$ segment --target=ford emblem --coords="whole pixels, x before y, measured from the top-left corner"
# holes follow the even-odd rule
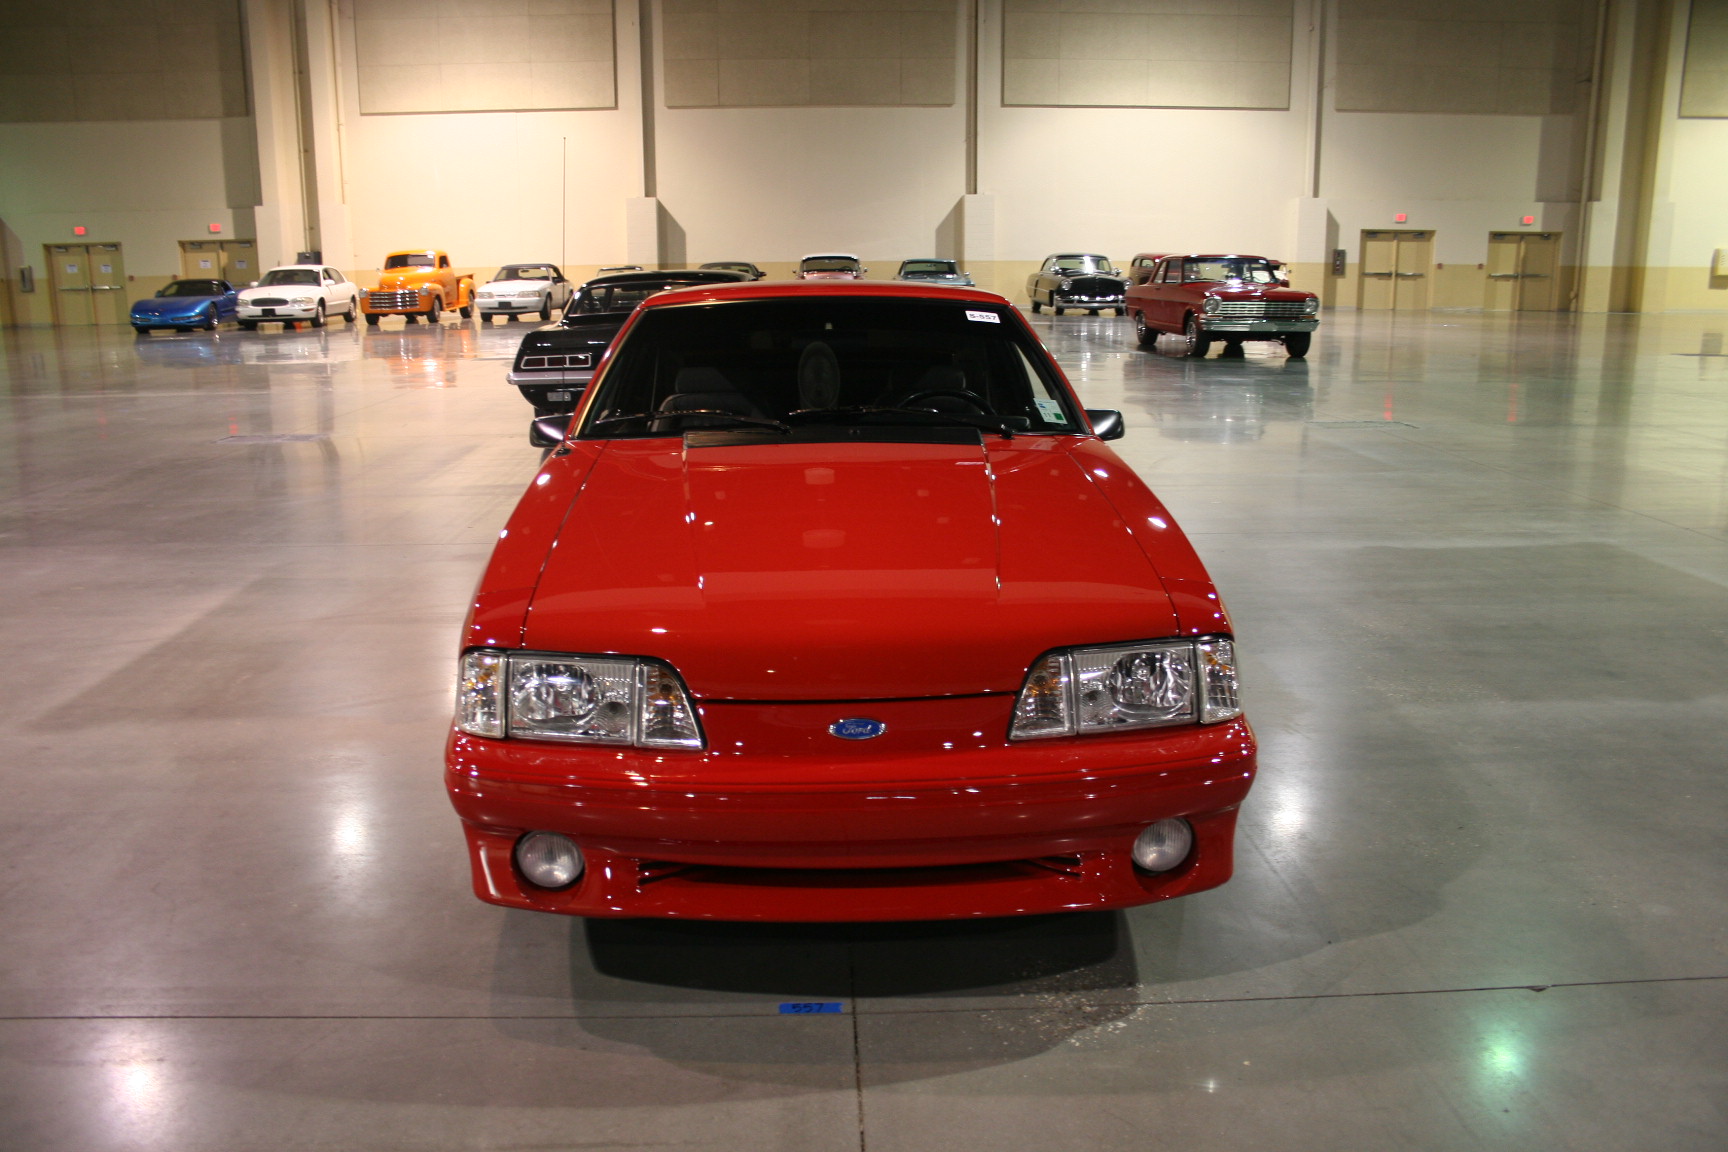
[[[836,737],[848,740],[863,740],[872,739],[883,734],[887,726],[883,721],[867,718],[846,718],[837,721],[829,726],[830,733]]]

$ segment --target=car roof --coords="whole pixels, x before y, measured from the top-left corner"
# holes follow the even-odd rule
[[[1273,258],[1253,254],[1235,253],[1170,253],[1164,258],[1197,259],[1255,259],[1273,262]]]
[[[811,259],[832,258],[857,260],[861,259],[858,255],[844,252],[815,252],[806,254],[800,258],[800,262]]]
[[[902,259],[901,264],[916,262],[937,262],[949,264],[954,264],[958,262],[954,259],[937,257],[913,257]]]
[[[701,285],[667,291],[644,300],[641,307],[654,308],[698,303],[808,297],[849,297],[923,299],[948,303],[962,300],[1012,308],[1012,304],[1001,295],[977,288],[931,287],[914,282],[842,280],[809,281],[792,280],[788,281],[750,281],[733,284]]]
[[[1060,252],[1049,255],[1046,259],[1078,258],[1095,258],[1108,260],[1109,258],[1100,253],[1080,252]]]
[[[334,266],[319,264],[289,264],[285,265],[274,266],[266,270],[266,274],[270,272],[282,270],[304,270],[321,271],[325,268]]]
[[[432,249],[403,249],[389,252],[385,255],[390,256],[416,254],[423,255],[442,255],[446,254],[442,250]]]
[[[726,283],[743,282],[748,274],[728,269],[679,269],[675,270],[616,273],[595,277],[585,282],[582,287],[622,285],[647,282],[651,283],[671,278],[684,278],[696,283]]]

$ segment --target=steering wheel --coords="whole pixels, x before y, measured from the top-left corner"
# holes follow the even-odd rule
[[[906,408],[918,401],[932,398],[943,397],[957,399],[973,407],[981,414],[996,415],[993,409],[978,395],[965,390],[940,388],[917,391],[897,401],[896,407]]]

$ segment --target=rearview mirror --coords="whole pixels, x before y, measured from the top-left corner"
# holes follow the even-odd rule
[[[530,443],[535,447],[546,448],[555,447],[563,441],[567,435],[574,414],[564,414],[537,418],[532,422],[530,433]]]
[[[1109,441],[1123,438],[1125,431],[1122,413],[1118,410],[1086,409],[1086,414],[1095,434],[1102,440]]]

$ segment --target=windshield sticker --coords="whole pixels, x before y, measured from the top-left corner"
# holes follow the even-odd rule
[[[1000,317],[993,312],[983,311],[967,310],[965,314],[968,319],[977,322],[1000,323]]]
[[[1068,422],[1067,417],[1058,401],[1052,399],[1039,397],[1034,400],[1040,414],[1047,423],[1064,424]]]

